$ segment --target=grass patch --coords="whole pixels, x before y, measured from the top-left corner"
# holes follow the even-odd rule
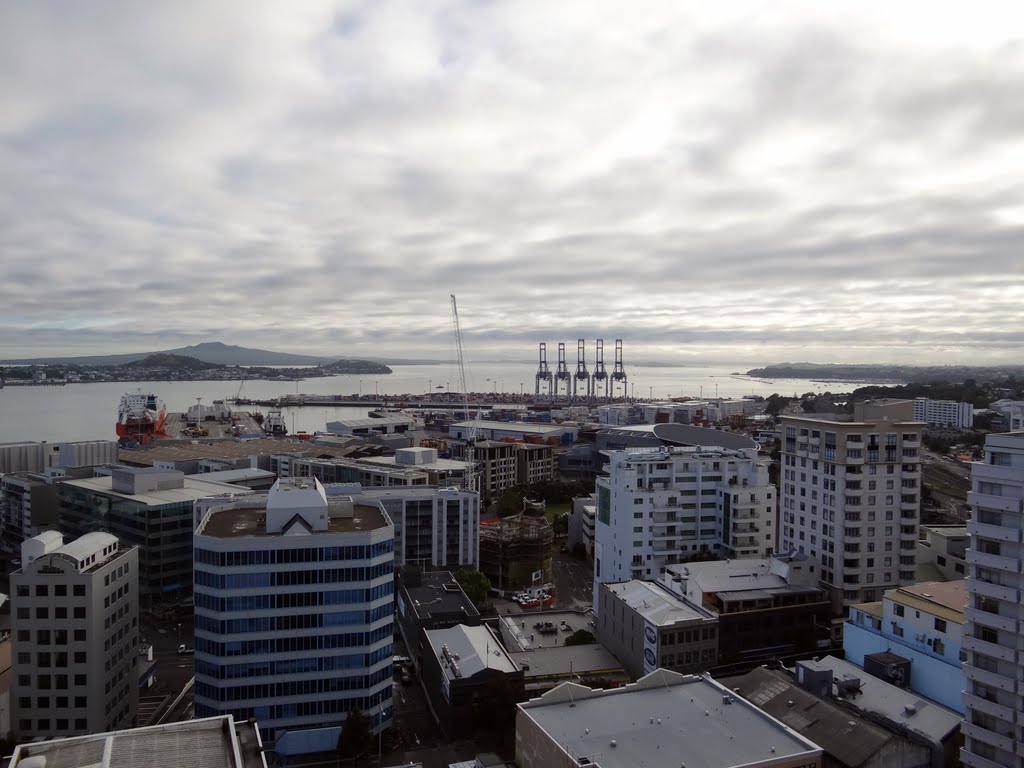
[[[571,502],[567,503],[550,503],[546,505],[545,511],[545,515],[548,521],[552,521],[556,518],[571,511]]]

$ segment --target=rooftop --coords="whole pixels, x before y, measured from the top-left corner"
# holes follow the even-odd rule
[[[605,692],[566,682],[539,698],[520,704],[520,717],[528,717],[538,725],[551,741],[563,748],[574,765],[586,756],[603,768],[634,768],[684,765],[688,768],[721,768],[821,754],[817,746],[742,699],[734,699],[725,688],[708,677],[686,676],[660,668],[640,679],[637,683]]]
[[[933,535],[943,537],[951,537],[962,538],[968,536],[966,526],[951,525],[949,526],[942,525],[934,526],[927,526],[923,525],[919,527],[922,532],[926,531]]]
[[[580,630],[585,630],[593,633],[594,628],[588,615],[578,611],[557,611],[545,610],[532,612],[509,614],[501,617],[503,639],[507,640],[510,651],[525,651],[548,650],[558,647],[564,647],[564,640],[571,633]],[[560,628],[564,624],[567,629],[559,629],[558,633],[542,633],[537,631],[536,623],[550,623]]]
[[[606,585],[609,590],[648,621],[657,626],[669,626],[682,621],[714,618],[712,614],[685,602],[655,583],[637,580]]]
[[[788,584],[787,580],[781,575],[771,572],[771,559],[761,558],[746,558],[672,565],[666,567],[666,577],[671,578],[671,574],[690,580],[704,593],[722,593],[726,592],[786,588]]]
[[[885,597],[903,605],[935,615],[961,624],[965,623],[964,613],[969,601],[969,596],[965,580],[943,581],[928,582],[905,586],[886,592]]]
[[[753,704],[821,747],[827,753],[845,766],[861,766],[894,737],[885,730],[843,707],[839,703],[820,698],[798,685],[784,672],[771,670],[761,667],[741,676],[722,679],[722,684],[738,693]]]
[[[407,464],[399,463],[396,456],[377,456],[375,457],[365,457],[357,460],[360,465],[375,465],[405,469],[426,471],[430,470],[441,471],[464,471],[467,465],[465,461],[451,459],[439,458],[434,461],[416,464]]]
[[[254,468],[241,468],[237,469],[216,471],[185,476],[210,482],[233,483],[244,483],[244,481],[265,480],[278,477],[271,471]]]
[[[196,534],[220,538],[230,538],[248,536],[267,536],[266,525],[266,496],[253,499],[242,499],[212,509],[197,529]],[[356,503],[352,505],[353,516],[339,516],[329,512],[347,508],[349,501],[343,497],[328,497],[329,518],[327,531],[317,531],[313,535],[372,531],[387,526],[390,522],[379,506]]]
[[[241,495],[251,493],[246,489],[231,484],[199,480],[192,476],[185,476],[184,487],[130,494],[120,493],[112,489],[113,480],[112,476],[100,476],[84,479],[63,481],[61,485],[79,488],[84,490],[134,501],[150,506],[155,506],[179,503],[190,503],[198,499],[225,494]]]
[[[524,433],[545,434],[565,431],[567,428],[556,424],[544,423],[514,422],[486,421],[481,420],[475,424],[478,430],[504,430]],[[455,428],[467,429],[473,426],[473,422],[459,422],[451,425],[450,429]]]
[[[834,679],[846,676],[860,679],[860,691],[847,699],[852,706],[861,711],[873,713],[923,736],[934,743],[940,742],[960,725],[963,718],[961,714],[949,710],[909,690],[900,688],[867,674],[861,669],[843,660],[828,655],[818,660],[818,668],[828,668],[832,670]]]
[[[468,678],[486,669],[491,669],[506,673],[519,672],[518,668],[492,631],[487,626],[466,626],[461,624],[450,628],[430,630],[424,632],[434,654],[441,663],[441,668],[447,680],[463,679]],[[448,652],[447,656],[455,663],[445,662],[445,647]]]
[[[758,444],[746,435],[687,424],[673,423],[663,423],[661,424],[652,424],[620,426],[604,430],[604,432],[631,433],[650,433],[667,445],[703,447],[717,447],[731,450],[748,449],[757,450]]]
[[[397,415],[387,415],[389,416],[377,417],[349,418],[331,421],[327,425],[328,431],[334,431],[336,425],[344,429],[361,429],[386,426],[396,426],[407,425],[411,426],[415,423],[414,419],[410,417]]]
[[[157,461],[194,461],[204,459],[236,459],[257,456],[282,455],[294,455],[331,458],[344,456],[348,450],[331,446],[313,445],[306,441],[274,438],[247,440],[211,440],[202,442],[161,440],[153,441],[146,446],[130,450],[121,449],[118,453],[119,461],[133,465],[151,465]]]
[[[255,722],[235,722],[232,716],[226,715],[183,722],[25,744],[16,747],[10,763],[10,768],[26,765],[31,757],[44,756],[46,768],[135,768],[152,765],[172,765],[176,768],[267,768]]]
[[[405,606],[414,612],[417,618],[427,618],[433,615],[450,615],[459,613],[464,611],[466,616],[479,616],[479,612],[455,580],[451,572],[443,571],[423,572],[419,574],[419,583],[413,586],[409,583],[417,581],[414,573],[407,570],[402,573],[402,588],[411,603]]]

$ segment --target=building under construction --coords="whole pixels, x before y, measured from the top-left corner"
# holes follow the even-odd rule
[[[479,538],[479,568],[489,579],[491,588],[503,594],[549,583],[552,579],[552,556],[553,530],[551,523],[544,517],[519,514],[501,519],[481,522]]]

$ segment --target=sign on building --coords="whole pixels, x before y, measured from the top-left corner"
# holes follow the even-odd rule
[[[646,675],[659,667],[658,651],[658,632],[656,627],[650,621],[646,621],[644,629],[643,671]]]

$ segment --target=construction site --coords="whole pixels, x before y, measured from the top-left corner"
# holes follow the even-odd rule
[[[552,579],[552,558],[553,526],[545,517],[519,514],[512,516],[481,521],[479,539],[480,570],[489,578],[491,589],[503,595],[550,583]]]

